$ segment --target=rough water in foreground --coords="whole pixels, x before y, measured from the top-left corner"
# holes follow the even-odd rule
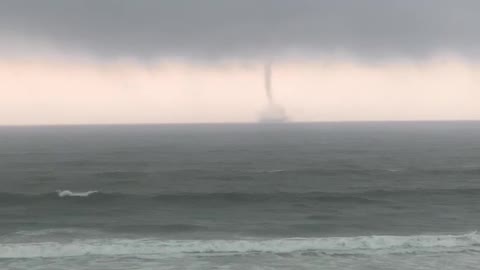
[[[480,162],[480,122],[405,122],[401,123],[353,123],[123,126],[0,127],[0,269],[316,269],[476,269],[480,263]]]

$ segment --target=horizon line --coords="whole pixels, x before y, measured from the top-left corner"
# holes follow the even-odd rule
[[[270,126],[277,125],[275,126],[302,124],[353,124],[357,123],[361,124],[390,123],[457,123],[480,122],[480,119],[455,119],[451,120],[445,119],[436,120],[426,119],[420,120],[339,120],[307,121],[291,121],[279,123],[247,122],[182,122],[160,123],[144,122],[146,123],[91,123],[93,124],[85,123],[76,123],[70,124],[66,123],[52,124],[0,124],[0,128],[11,127],[75,127],[98,126],[175,126],[198,125],[196,126],[205,125],[205,126],[212,125],[249,125]]]

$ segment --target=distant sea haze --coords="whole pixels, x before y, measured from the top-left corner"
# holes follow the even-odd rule
[[[470,269],[479,264],[480,236],[477,232],[480,221],[480,122],[381,122],[375,123],[360,123],[189,125],[15,127],[0,127],[0,269],[361,269]]]

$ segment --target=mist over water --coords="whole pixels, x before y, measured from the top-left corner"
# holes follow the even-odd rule
[[[181,125],[44,127],[0,128],[0,268],[7,269],[248,269],[255,267],[262,269],[465,269],[480,262],[478,258],[480,236],[476,232],[480,223],[480,147],[480,124],[475,122],[450,122],[436,123],[349,123],[246,125]]]

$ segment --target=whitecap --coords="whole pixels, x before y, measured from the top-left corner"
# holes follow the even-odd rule
[[[75,240],[67,243],[53,242],[18,243],[8,243],[0,244],[0,258],[33,258],[37,257],[50,258],[92,255],[105,256],[138,256],[143,255],[176,256],[190,254],[200,255],[225,254],[290,253],[294,254],[303,252],[316,253],[320,255],[341,254],[405,254],[422,252],[435,253],[449,252],[480,251],[480,236],[476,231],[468,234],[458,235],[429,235],[407,236],[370,236],[348,237],[302,238],[268,239],[212,240],[165,240],[152,238],[142,239],[103,239]]]
[[[73,192],[69,190],[58,190],[56,191],[59,197],[87,197],[93,194],[98,193],[98,191],[94,190],[96,191],[78,192]]]
[[[274,170],[270,170],[266,171],[268,173],[277,173],[286,172],[286,170],[278,169]]]
[[[388,169],[385,170],[392,173],[395,173],[403,171],[402,169],[398,168],[390,168]]]

